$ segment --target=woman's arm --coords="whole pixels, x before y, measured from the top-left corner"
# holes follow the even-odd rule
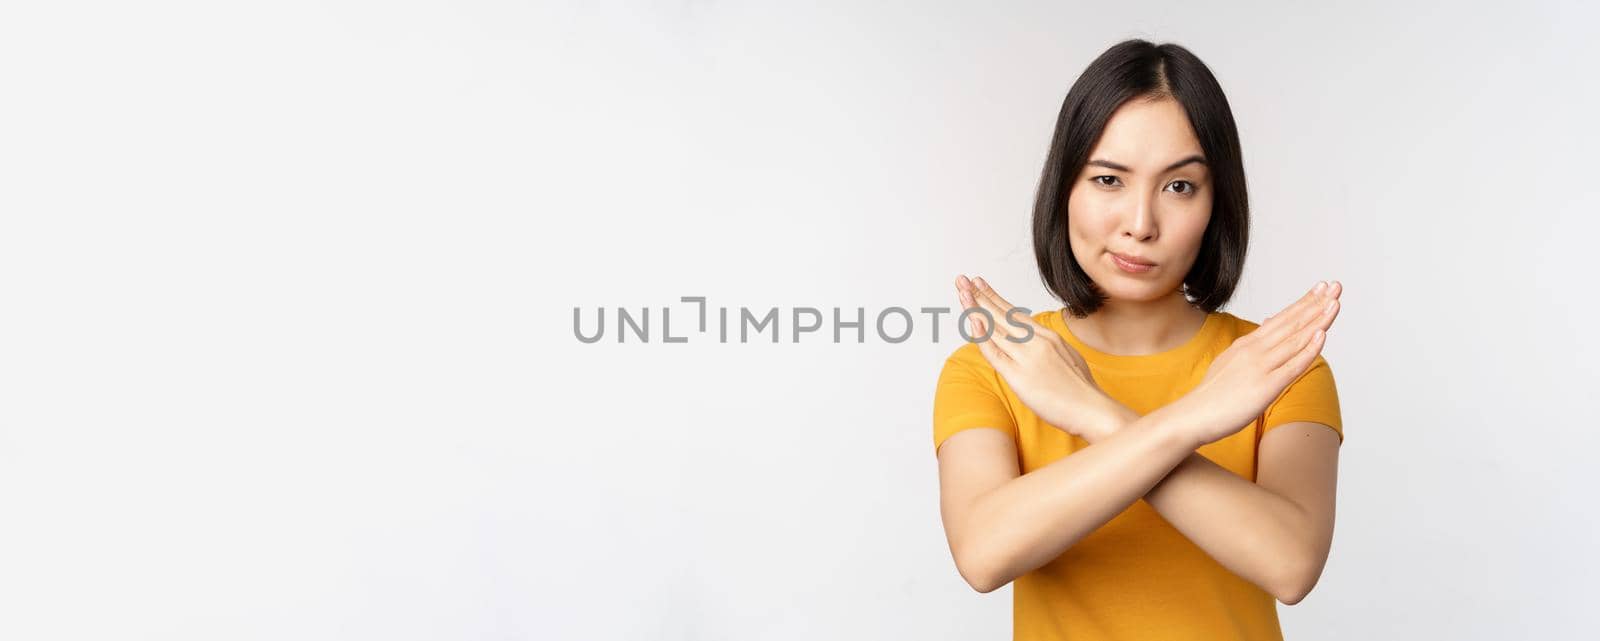
[[[1195,452],[1189,454],[1142,498],[1178,530],[1229,570],[1262,588],[1287,605],[1298,603],[1316,585],[1326,561],[1332,540],[1339,437],[1330,427],[1316,423],[1302,422],[1282,425],[1269,432],[1260,443],[1257,483],[1246,480]],[[1137,426],[1141,421],[1137,412],[1110,400],[1117,407],[1116,430]],[[1068,458],[1096,449],[1093,445]],[[1100,436],[1098,442],[1108,442],[1112,436]]]
[[[1075,353],[1056,336],[1025,317],[1026,328],[1044,339],[1011,344],[1009,328],[995,323],[995,334],[1007,339],[978,342],[984,355],[1028,407],[1046,421],[1082,437],[1092,445],[1026,476],[1015,476],[1015,464],[1001,459],[993,449],[959,447],[949,458],[940,453],[942,491],[955,498],[944,501],[947,532],[963,576],[984,592],[1041,566],[1148,492],[1157,494],[1150,503],[1182,532],[1226,567],[1289,604],[1302,599],[1319,574],[1331,536],[1333,479],[1338,443],[1330,446],[1306,425],[1280,427],[1262,443],[1260,484],[1250,483],[1196,455],[1197,461],[1186,461],[1197,446],[1223,439],[1257,416],[1315,360],[1338,309],[1339,286],[1322,284],[1215,357],[1198,387],[1174,403],[1142,417],[1127,416],[1124,428],[1110,432],[1115,418],[1101,425],[1077,424],[1095,415],[1087,410],[1115,402],[1095,387]],[[979,278],[974,289],[962,277],[957,284],[965,306],[981,306],[995,317],[1014,309]],[[1187,473],[1167,491],[1157,485],[1184,462]],[[1181,453],[1167,450],[1174,443],[1188,444]],[[986,335],[986,325],[976,325],[975,335]],[[1135,433],[1131,439],[1121,438],[1125,429]]]
[[[993,472],[1007,455],[997,444],[1011,446],[1009,437],[995,430],[969,429],[949,437],[939,450],[943,503],[941,507],[951,548],[960,572],[976,590],[987,593],[1051,561],[1076,542],[1116,516],[1150,490],[1199,445],[1177,421],[1184,414],[1180,402],[1132,419],[1091,446],[1029,473],[1000,481]]]

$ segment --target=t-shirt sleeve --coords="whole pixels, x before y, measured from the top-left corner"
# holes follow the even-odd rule
[[[1263,436],[1275,428],[1288,423],[1307,421],[1327,425],[1338,434],[1341,444],[1344,440],[1338,395],[1331,367],[1320,354],[1308,370],[1288,386],[1285,390],[1266,410],[1263,420]]]
[[[984,360],[975,343],[967,343],[945,361],[935,390],[933,420],[934,452],[950,436],[962,430],[977,428],[993,428],[1008,434],[1016,441],[1017,429],[1014,417],[1004,395],[1001,391],[999,376]]]

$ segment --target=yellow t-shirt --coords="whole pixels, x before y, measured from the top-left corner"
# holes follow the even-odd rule
[[[1014,639],[1035,641],[1054,640],[1198,639],[1282,640],[1275,599],[1266,591],[1227,570],[1172,526],[1142,498],[1066,550],[1059,558],[1013,581]],[[1018,399],[973,343],[964,343],[946,360],[936,388],[933,425],[935,451],[952,433],[985,426],[1007,432],[1016,441],[1021,473],[1028,473],[1088,446],[1086,442],[1042,421]],[[1080,342],[1067,328],[1060,309],[1032,315],[1036,321],[1059,334],[1085,358],[1100,389],[1142,416],[1181,397],[1199,383],[1213,359],[1238,338],[1260,326],[1222,311],[1209,314],[1201,330],[1181,347],[1152,355],[1116,355],[1097,351]],[[1246,479],[1255,480],[1259,441],[1267,431],[1289,422],[1312,421],[1332,427],[1343,438],[1337,393],[1329,364],[1319,355],[1306,373],[1292,383],[1258,418],[1235,434],[1197,449],[1201,455]]]

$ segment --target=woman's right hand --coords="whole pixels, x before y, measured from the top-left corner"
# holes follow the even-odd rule
[[[1254,331],[1237,339],[1211,363],[1201,383],[1181,400],[1182,411],[1174,412],[1194,441],[1201,445],[1222,439],[1240,430],[1262,414],[1283,391],[1309,368],[1325,344],[1326,332],[1338,314],[1342,287],[1336,280],[1320,284],[1275,316],[1270,316]]]

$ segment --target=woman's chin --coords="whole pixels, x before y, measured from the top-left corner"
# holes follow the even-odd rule
[[[1137,283],[1117,282],[1113,280],[1111,285],[1100,287],[1110,300],[1133,302],[1146,302],[1158,300],[1170,295],[1175,288],[1152,282],[1144,283]]]

